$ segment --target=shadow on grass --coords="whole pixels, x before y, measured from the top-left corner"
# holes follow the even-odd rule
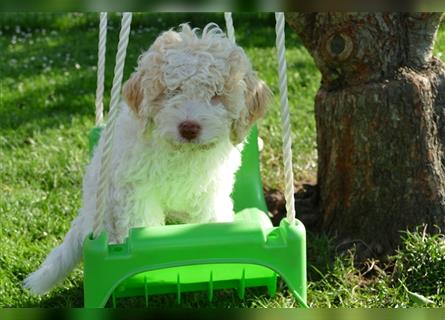
[[[60,289],[55,293],[51,294],[48,296],[44,296],[40,299],[35,301],[18,301],[16,305],[12,305],[7,307],[22,308],[76,308],[83,307],[83,287],[81,286],[68,289]]]
[[[181,303],[178,304],[176,294],[161,294],[148,297],[148,303],[147,305],[144,296],[124,298],[116,298],[116,308],[174,308],[178,307],[185,308],[213,308],[218,307],[222,308],[233,307],[256,307],[258,299],[266,301],[271,301],[275,299],[292,297],[286,289],[287,287],[280,279],[277,286],[279,298],[269,297],[266,293],[266,288],[250,288],[246,289],[246,295],[244,299],[240,299],[236,289],[215,290],[213,300],[211,303],[208,298],[208,293],[204,291],[181,293]],[[77,287],[66,289],[56,289],[56,291],[48,296],[44,296],[38,301],[21,301],[14,305],[7,306],[9,307],[20,308],[81,308],[84,306],[83,297],[83,287],[80,283]],[[111,297],[106,304],[104,308],[113,308],[113,303]]]
[[[5,50],[4,59],[10,63],[4,67],[2,85],[5,90],[2,98],[0,110],[0,127],[2,131],[10,129],[16,130],[25,125],[30,135],[36,128],[40,131],[62,125],[69,125],[74,117],[83,116],[94,118],[94,104],[96,84],[96,72],[92,67],[96,65],[97,37],[97,32],[90,31],[83,34],[58,34],[56,44],[48,45],[46,41],[35,42],[31,45],[23,46],[23,50],[14,50],[9,48]],[[112,56],[112,44],[107,56],[108,61],[107,66],[106,94],[109,93],[114,60]],[[52,60],[51,70],[45,72],[43,64],[47,65]],[[109,101],[106,96],[105,105]],[[0,41],[6,43],[4,38]],[[12,65],[12,61],[17,62]]]
[[[10,99],[5,99],[4,103],[4,107],[0,109],[0,126],[1,130],[10,129],[16,130],[24,125],[32,130],[37,128],[42,131],[48,128],[58,127],[62,124],[67,124],[71,123],[73,116],[81,116],[85,115],[90,116],[93,120],[94,114],[94,94],[90,93],[76,96],[76,90],[83,87],[87,90],[87,86],[91,79],[80,77],[72,77],[68,82],[64,83],[47,84],[45,87],[28,90],[25,95],[19,95]]]
[[[307,232],[307,269],[308,281],[316,281],[321,279],[323,274],[328,273],[334,263],[336,254],[335,252],[335,248],[331,239],[326,235],[322,233],[317,233]]]

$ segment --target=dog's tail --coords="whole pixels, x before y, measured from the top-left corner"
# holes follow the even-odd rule
[[[50,253],[42,264],[39,269],[29,275],[23,282],[24,287],[28,289],[32,294],[39,295],[45,294],[49,291],[68,275],[81,259],[84,237],[87,233],[87,231],[82,229],[82,217],[78,216],[73,222],[70,229],[61,245],[54,249]]]

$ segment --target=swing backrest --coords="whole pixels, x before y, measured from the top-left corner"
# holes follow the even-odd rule
[[[264,195],[263,186],[260,171],[260,157],[258,145],[258,130],[256,126],[252,128],[252,129],[248,137],[242,153],[242,164],[236,175],[236,180],[232,197],[234,201],[234,205],[235,213],[247,208],[257,208],[264,212],[268,211]]]
[[[265,201],[260,172],[260,158],[258,144],[258,129],[254,125],[246,141],[242,154],[242,164],[236,175],[236,180],[232,196],[234,204],[235,213],[247,208],[257,208],[264,212],[267,212],[267,206]],[[90,155],[92,155],[92,151],[96,145],[102,132],[102,127],[96,127],[91,130],[89,138],[89,145]]]

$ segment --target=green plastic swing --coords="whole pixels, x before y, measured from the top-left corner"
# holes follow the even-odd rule
[[[276,291],[277,276],[281,277],[287,284],[290,291],[301,306],[306,308],[306,250],[305,229],[302,223],[296,220],[291,224],[284,218],[278,227],[274,227],[266,214],[267,210],[260,175],[259,153],[257,140],[258,134],[255,126],[249,135],[242,154],[242,165],[237,173],[235,187],[232,195],[236,214],[234,223],[185,224],[131,229],[127,239],[121,244],[108,244],[107,232],[102,232],[96,239],[91,235],[84,240],[84,305],[89,308],[104,307],[111,296],[112,304],[115,308],[118,298],[142,296],[148,306],[149,296],[170,293],[176,294],[178,303],[181,303],[181,294],[185,292],[206,291],[210,302],[213,298],[215,289],[236,289],[240,298],[244,298],[246,287],[266,287],[269,295],[273,296]],[[97,127],[90,132],[90,152],[95,147],[103,129]]]
[[[84,299],[85,307],[104,307],[110,296],[114,307],[117,299],[123,297],[143,296],[147,305],[149,295],[176,293],[178,304],[181,300],[181,293],[195,291],[207,291],[209,300],[213,299],[213,290],[233,288],[238,290],[239,297],[243,298],[247,287],[265,286],[269,295],[275,295],[277,274],[282,277],[297,300],[304,307],[306,303],[306,251],[305,230],[303,224],[297,220],[294,225],[290,225],[286,219],[282,220],[279,227],[273,227],[266,213],[267,209],[264,197],[259,167],[259,154],[257,140],[257,129],[253,128],[242,154],[242,165],[237,173],[233,197],[236,216],[234,223],[191,224],[131,229],[125,243],[108,245],[107,233],[103,232],[97,239],[87,238],[84,243]],[[94,147],[100,135],[101,128],[94,128],[90,135],[90,147]]]

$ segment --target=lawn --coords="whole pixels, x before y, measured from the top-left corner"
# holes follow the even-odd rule
[[[2,246],[0,253],[0,307],[82,307],[82,268],[77,268],[62,285],[47,296],[33,297],[23,290],[20,281],[41,263],[48,252],[62,240],[80,204],[82,174],[88,160],[87,145],[87,134],[94,124],[94,105],[96,81],[97,33],[98,16],[94,14],[0,14],[0,49],[2,56],[0,67],[0,239]],[[308,300],[311,307],[329,307],[334,306],[361,307],[414,306],[416,301],[414,292],[429,297],[431,306],[445,306],[443,284],[439,286],[436,280],[445,274],[443,259],[443,240],[442,236],[424,237],[420,233],[406,234],[406,247],[386,264],[374,261],[356,268],[353,253],[338,256],[331,240],[322,235],[308,235],[309,280]],[[259,127],[265,146],[261,155],[263,180],[266,189],[283,188],[280,128],[273,14],[234,14],[237,41],[246,51],[257,71],[276,94],[275,102]],[[296,185],[314,180],[316,168],[315,129],[313,100],[320,81],[320,75],[311,58],[294,33],[287,29],[287,53],[289,92],[293,131],[293,160]],[[223,26],[223,14],[138,14],[134,16],[124,77],[128,77],[136,65],[138,55],[146,49],[160,32],[188,21],[194,26],[203,27],[207,22],[214,21]],[[261,290],[250,290],[244,302],[238,299],[236,293],[229,291],[220,292],[212,305],[228,307],[290,307],[296,305],[281,282],[279,293],[275,298],[267,298]],[[119,16],[113,13],[109,22],[106,68],[106,94],[105,105],[108,105],[119,27]],[[183,299],[185,306],[209,306],[205,294],[187,294]],[[174,305],[174,296],[161,296],[151,300],[151,305],[164,307]],[[445,28],[441,28],[435,53],[445,52]],[[137,301],[120,302],[119,306],[138,305]]]

